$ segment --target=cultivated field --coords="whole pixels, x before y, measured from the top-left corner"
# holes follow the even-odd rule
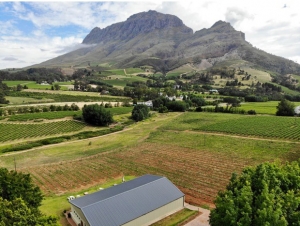
[[[31,173],[36,184],[40,186],[46,195],[63,194],[67,192],[80,190],[111,178],[119,177],[121,175],[142,175],[148,173],[166,176],[180,188],[186,195],[186,200],[191,203],[212,205],[218,191],[224,189],[233,171],[239,173],[244,167],[258,164],[265,161],[288,161],[298,159],[300,155],[298,151],[300,144],[295,138],[286,139],[282,136],[276,137],[262,135],[258,133],[254,136],[246,132],[249,128],[239,122],[251,123],[252,119],[261,120],[255,123],[261,123],[267,120],[266,116],[255,116],[251,117],[242,115],[198,113],[190,113],[173,113],[163,114],[145,121],[132,125],[128,129],[118,133],[96,138],[41,148],[33,151],[2,155],[0,159],[0,164],[5,167],[13,169],[15,157],[18,170]],[[214,128],[218,125],[225,125],[230,122],[240,125],[239,132],[232,133],[211,129],[208,133],[205,128]],[[282,130],[289,122],[288,118],[283,117],[267,116],[277,122],[283,121],[275,126]],[[291,126],[299,127],[299,121]],[[262,127],[267,129],[266,124]]]
[[[43,123],[4,123],[0,123],[1,130],[0,131],[0,143],[4,142],[17,140],[22,139],[51,136],[60,134],[73,133],[84,129],[87,125],[84,123],[71,120],[63,120],[59,121]]]

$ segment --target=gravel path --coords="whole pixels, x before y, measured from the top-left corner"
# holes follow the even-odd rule
[[[209,226],[209,220],[210,210],[205,209],[200,207],[194,206],[187,203],[185,203],[185,208],[193,210],[197,210],[202,213],[194,219],[183,226]]]

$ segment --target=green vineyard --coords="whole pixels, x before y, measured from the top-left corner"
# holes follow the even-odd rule
[[[239,118],[233,120],[229,120],[208,125],[201,126],[197,129],[212,132],[218,132],[249,136],[254,136],[263,137],[284,139],[295,140],[300,140],[300,118],[287,117],[265,116],[247,116]]]
[[[204,113],[188,112],[176,118],[176,121],[169,122],[162,127],[162,129],[167,130],[176,130],[183,131],[187,130],[202,131],[218,133],[224,133],[245,136],[262,137],[266,138],[283,139],[298,141],[300,140],[300,117],[288,117],[272,116],[258,115],[254,116],[234,114],[214,113]]]
[[[12,140],[32,138],[37,137],[50,136],[58,134],[62,134],[67,133],[78,131],[83,129],[86,125],[83,123],[71,120],[63,120],[65,121],[60,121],[48,123],[21,123],[15,124],[17,123],[0,123],[0,142],[4,142]]]

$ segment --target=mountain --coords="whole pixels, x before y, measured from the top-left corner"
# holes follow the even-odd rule
[[[63,55],[39,64],[38,66],[62,66],[97,65],[104,64],[117,68],[147,65],[151,65],[159,71],[165,72],[187,63],[195,63],[206,62],[211,66],[223,61],[236,59],[248,61],[255,66],[282,74],[292,73],[296,74],[300,74],[300,65],[290,60],[267,53],[254,47],[245,40],[245,34],[240,31],[236,31],[229,23],[222,21],[218,21],[210,28],[205,28],[195,32],[184,24],[178,17],[151,10],[147,12],[143,12],[130,16],[126,21],[114,24],[102,29],[95,27],[84,39],[82,44],[85,44],[86,48],[82,48]]]

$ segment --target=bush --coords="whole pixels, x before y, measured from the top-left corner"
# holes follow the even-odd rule
[[[146,105],[138,104],[137,106],[136,104],[132,111],[132,119],[136,121],[141,121],[149,117],[149,109]]]
[[[249,110],[247,113],[250,115],[256,115],[256,111],[254,110]]]
[[[172,111],[176,111],[183,112],[187,109],[187,104],[185,102],[181,101],[170,101],[172,102],[168,102],[166,105],[168,109],[168,110]]]
[[[97,104],[92,104],[94,105],[85,105],[82,110],[82,114],[84,121],[90,124],[98,126],[107,126],[113,122],[113,118],[111,112],[105,109],[104,107]]]

